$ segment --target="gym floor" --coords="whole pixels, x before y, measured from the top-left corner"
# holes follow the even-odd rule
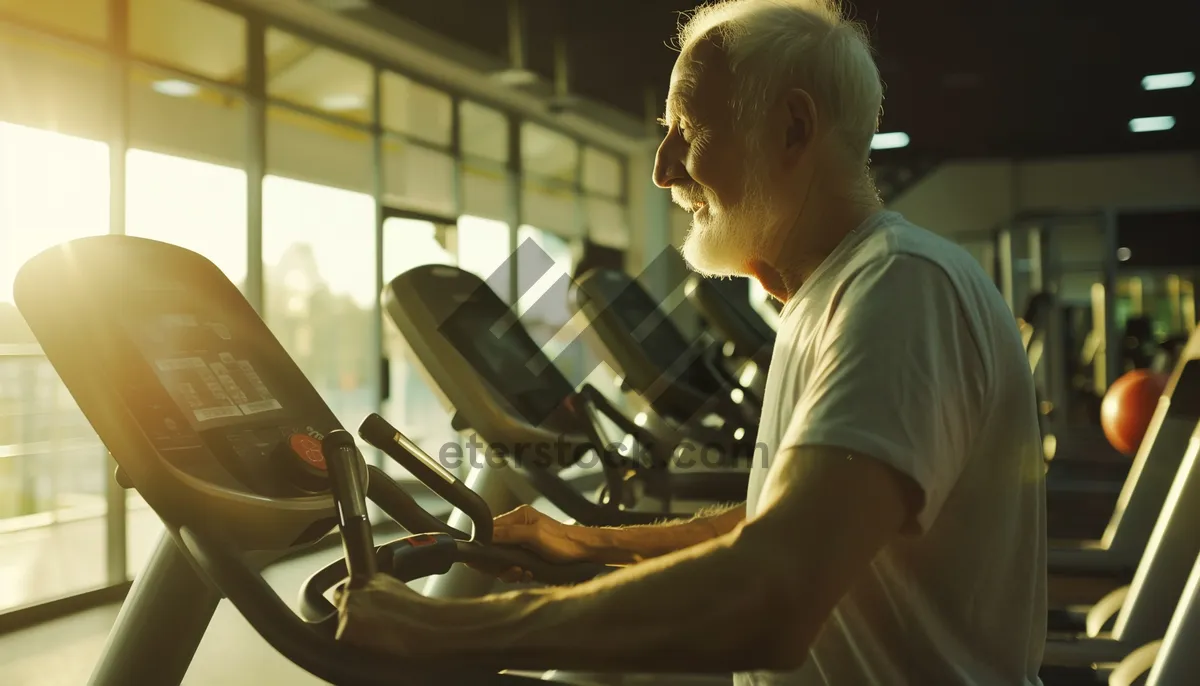
[[[86,684],[120,609],[118,604],[100,607],[0,636],[0,683],[4,686],[78,686]],[[225,600],[219,605],[182,686],[258,686],[262,684],[286,684],[290,686],[320,685],[328,683],[300,669],[271,648]],[[342,555],[341,547],[329,546],[273,565],[264,572],[264,577],[283,599],[292,600],[307,577],[315,570]],[[720,686],[731,683],[730,677],[672,675],[668,680],[661,675],[632,676],[606,675],[562,675],[575,683],[603,685],[641,686],[668,684],[672,686]],[[444,517],[443,506],[433,495],[416,494],[417,501],[430,512]],[[383,543],[402,533],[382,528],[376,532],[377,542]],[[543,499],[537,499],[534,506],[552,514],[563,516]],[[580,478],[581,488],[595,486],[590,480]],[[696,503],[680,502],[679,507],[686,511]],[[139,553],[139,563],[148,552]]]
[[[78,686],[87,682],[93,666],[100,657],[107,635],[117,616],[120,606],[111,604],[0,637],[0,668],[5,686]],[[184,686],[286,684],[293,686],[326,684],[295,666],[271,648],[228,603],[223,601],[219,606],[209,629],[183,682]],[[283,562],[267,570],[265,577],[284,599],[291,598],[313,570],[341,555],[340,550],[334,548]]]
[[[119,604],[97,608],[0,637],[0,682],[5,686],[78,686],[86,683],[119,611]],[[263,684],[283,684],[301,686],[328,684],[297,667],[271,648],[226,601],[221,601],[182,686],[259,686]],[[264,576],[282,597],[290,598],[312,571],[341,555],[340,548],[329,549],[288,560],[269,568]],[[711,686],[731,683],[728,677],[705,677],[672,676],[668,681],[660,676],[629,677],[595,675],[582,678],[597,686],[615,682],[624,686],[644,686],[667,683],[673,686]]]

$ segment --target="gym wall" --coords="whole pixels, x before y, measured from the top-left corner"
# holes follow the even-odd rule
[[[918,224],[949,237],[989,232],[1019,212],[1148,209],[1192,207],[1200,206],[1200,155],[1175,153],[1018,162],[1006,161],[969,161],[944,164],[898,197],[889,205]]]

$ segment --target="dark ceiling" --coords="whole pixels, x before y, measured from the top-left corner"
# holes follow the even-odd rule
[[[853,13],[870,28],[886,90],[882,131],[906,131],[912,139],[908,149],[875,152],[876,163],[903,158],[1012,157],[1200,149],[1200,82],[1187,89],[1144,92],[1139,83],[1145,74],[1181,71],[1200,72],[1200,48],[1196,32],[1200,24],[1200,0],[1164,0],[1147,4],[1081,2],[1077,0],[917,0],[857,0]],[[645,88],[652,85],[663,98],[675,54],[669,46],[680,14],[698,3],[681,0],[526,0],[529,67],[549,78],[553,71],[553,32],[561,25],[568,34],[572,91],[641,117],[645,114]],[[508,59],[507,0],[375,0],[377,6],[497,58]],[[1177,123],[1172,131],[1134,134],[1127,129],[1130,117],[1173,115]]]

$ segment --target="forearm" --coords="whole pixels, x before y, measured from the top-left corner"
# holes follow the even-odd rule
[[[716,673],[777,667],[776,641],[760,637],[790,637],[788,615],[768,580],[777,576],[766,572],[757,553],[740,544],[736,532],[575,587],[513,592],[477,600],[454,601],[414,598],[405,590],[396,598],[384,588],[357,592],[343,614],[343,638],[414,658],[441,658],[486,669],[567,669],[571,670]],[[419,645],[404,645],[409,636],[420,636]]]
[[[632,564],[665,555],[694,546],[730,533],[745,519],[745,504],[733,506],[720,506],[703,510],[689,520],[664,522],[657,524],[622,527],[572,527],[566,533],[592,551],[592,560],[606,564]]]

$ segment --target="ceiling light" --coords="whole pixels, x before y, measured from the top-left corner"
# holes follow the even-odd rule
[[[1145,91],[1184,88],[1191,86],[1195,81],[1195,74],[1192,72],[1178,72],[1174,73],[1157,74],[1145,76],[1142,80],[1142,86]]]
[[[353,94],[338,94],[340,95],[327,96],[321,100],[321,108],[330,111],[338,112],[358,110],[365,106],[365,100],[362,96]]]
[[[157,81],[152,84],[152,89],[161,94],[173,97],[191,97],[197,94],[200,90],[199,86],[189,82],[175,79]]]
[[[909,144],[910,140],[909,136],[903,132],[892,132],[890,133],[879,133],[874,135],[871,147],[876,150],[901,148],[905,147]]]
[[[1157,116],[1153,117],[1146,117],[1131,119],[1129,122],[1130,131],[1137,133],[1144,132],[1164,131],[1172,129],[1175,124],[1175,119],[1171,116]]]

